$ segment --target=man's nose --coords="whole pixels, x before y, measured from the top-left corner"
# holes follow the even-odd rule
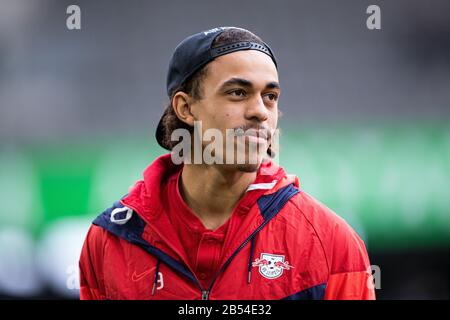
[[[259,122],[263,122],[267,120],[269,115],[268,110],[261,96],[256,96],[254,99],[250,100],[248,105],[247,105],[245,117],[249,120],[256,120]]]

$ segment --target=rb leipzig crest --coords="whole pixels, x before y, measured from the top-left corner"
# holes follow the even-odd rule
[[[259,273],[264,277],[268,279],[275,279],[279,277],[283,274],[283,270],[289,270],[294,267],[290,265],[288,261],[285,261],[285,256],[265,253],[261,253],[260,258],[257,258],[252,264],[253,267],[259,267]]]

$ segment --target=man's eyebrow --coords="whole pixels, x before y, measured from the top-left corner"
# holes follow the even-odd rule
[[[266,84],[266,88],[269,89],[280,89],[280,86],[278,82],[270,82]]]
[[[241,78],[237,78],[233,77],[226,81],[220,86],[220,90],[233,85],[237,85],[250,88],[253,87],[253,83],[251,81]],[[280,89],[280,86],[278,82],[270,82],[266,84],[266,89]]]

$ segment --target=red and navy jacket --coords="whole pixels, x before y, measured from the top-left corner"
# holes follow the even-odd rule
[[[237,299],[247,300],[286,299],[375,299],[369,260],[364,243],[347,223],[328,208],[300,189],[298,179],[294,176],[285,175],[281,178],[263,186],[266,190],[250,209],[240,227],[238,235],[226,249],[219,268],[208,287],[202,285],[177,247],[172,245],[168,235],[169,223],[159,196],[159,188],[171,165],[170,155],[165,155],[156,159],[144,172],[144,179],[136,183],[125,196],[95,219],[87,235],[80,258],[80,299],[218,299],[222,300]],[[271,162],[269,168],[278,168]]]

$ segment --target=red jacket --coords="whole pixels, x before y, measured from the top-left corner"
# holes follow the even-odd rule
[[[80,299],[243,299],[375,299],[367,253],[363,242],[347,223],[329,209],[301,190],[296,177],[286,175],[270,184],[252,185],[252,188],[268,189],[252,206],[240,227],[238,235],[225,250],[219,270],[208,287],[202,287],[173,238],[170,224],[159,196],[159,187],[173,166],[169,155],[164,155],[155,160],[144,172],[144,180],[138,181],[127,195],[95,219],[87,235],[80,258]],[[270,163],[265,166],[279,175],[281,168]]]

